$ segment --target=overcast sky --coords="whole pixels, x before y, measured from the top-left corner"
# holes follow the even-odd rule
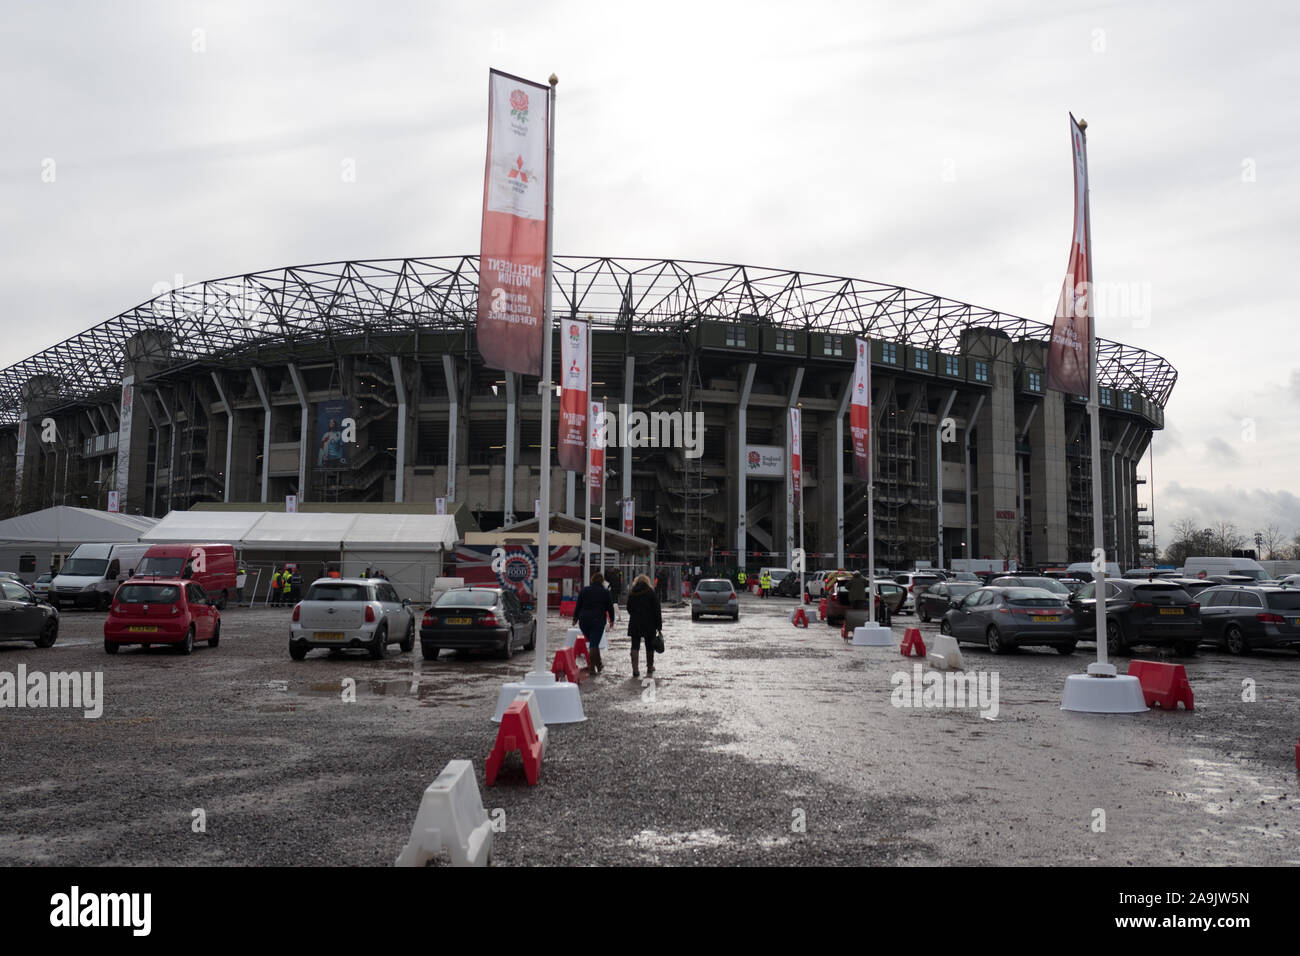
[[[1249,534],[1269,523],[1300,530],[1300,351],[1294,294],[1300,198],[1297,182],[1300,16],[1288,3],[665,3],[203,2],[4,2],[0,45],[0,242],[0,367],[8,366],[151,297],[153,286],[320,261],[478,252],[489,66],[537,80],[557,73],[556,253],[736,262],[880,280],[1050,322],[1067,257],[1073,207],[1067,112],[1088,119],[1095,276],[1116,303],[1099,314],[1099,334],[1164,355],[1181,373],[1153,456],[1158,543],[1176,518],[1234,521]]]

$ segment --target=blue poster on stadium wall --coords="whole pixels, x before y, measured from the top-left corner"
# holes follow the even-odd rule
[[[317,403],[315,456],[316,468],[335,469],[348,467],[351,458],[352,446],[355,442],[355,425],[351,399],[337,399]]]

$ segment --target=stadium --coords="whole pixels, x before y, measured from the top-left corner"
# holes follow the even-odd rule
[[[623,500],[634,502],[636,532],[667,562],[784,565],[800,538],[789,473],[788,407],[802,408],[804,535],[811,567],[854,565],[867,548],[866,483],[854,481],[846,425],[856,336],[870,337],[876,564],[898,568],[970,557],[1044,565],[1088,558],[1092,549],[1090,436],[1085,398],[1043,390],[1048,325],[897,286],[857,279],[741,265],[669,260],[556,257],[552,281],[554,315],[592,322],[592,397],[630,414],[674,413],[702,424],[695,449],[631,440],[607,451],[606,522],[621,529]],[[532,516],[542,477],[538,380],[485,368],[476,348],[477,256],[346,261],[297,266],[190,284],[164,293],[0,372],[0,479],[15,491],[8,515],[66,503],[104,509],[113,490],[123,513],[159,516],[203,502],[372,502],[433,503],[439,496],[470,512],[484,530]],[[1178,375],[1164,358],[1119,342],[1098,340],[1106,546],[1124,568],[1153,556],[1140,467]],[[582,485],[551,456],[553,509],[581,516]]]

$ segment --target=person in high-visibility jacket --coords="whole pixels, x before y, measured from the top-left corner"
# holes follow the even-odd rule
[[[760,576],[760,581],[761,597],[766,599],[769,595],[772,582],[770,572],[763,571]]]
[[[271,578],[271,585],[272,593],[271,602],[272,606],[280,606],[282,602],[281,599],[282,575],[279,569],[274,569]]]
[[[741,591],[745,588],[747,577],[743,568],[737,572],[737,582]]]

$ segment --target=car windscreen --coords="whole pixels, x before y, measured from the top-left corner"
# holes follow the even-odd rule
[[[435,606],[444,607],[450,606],[461,607],[493,607],[497,602],[496,592],[490,590],[472,589],[459,589],[449,591],[440,596]]]
[[[61,568],[60,573],[66,575],[93,576],[99,577],[103,575],[108,568],[108,559],[73,558],[68,560]]]
[[[185,559],[181,557],[162,557],[155,556],[144,558],[136,569],[136,576],[158,575],[156,576],[179,577],[183,571]]]
[[[1015,606],[1036,607],[1060,607],[1064,603],[1060,596],[1039,588],[1017,587],[1007,589],[1005,595],[1007,602]]]
[[[361,585],[334,583],[312,584],[305,599],[309,601],[336,602],[366,602],[370,600],[368,587]]]
[[[704,580],[698,583],[697,590],[703,592],[729,592],[733,589],[729,582]]]
[[[1055,594],[1066,595],[1070,593],[1069,588],[1054,579],[1042,577],[1027,577],[1021,579],[1024,586],[1048,591]]]
[[[959,599],[979,588],[977,583],[972,582],[967,584],[957,583],[950,583],[948,586],[948,593],[950,598],[954,600]]]
[[[1181,587],[1174,585],[1152,583],[1135,586],[1133,589],[1135,601],[1148,601],[1153,598],[1168,599],[1178,603],[1191,603],[1191,596]]]
[[[1293,592],[1291,593],[1270,593],[1266,595],[1267,604],[1271,609],[1282,610],[1296,610],[1300,609],[1300,592]]]
[[[120,604],[172,604],[177,602],[180,596],[180,588],[174,585],[140,584],[125,584],[116,592],[115,599]]]

